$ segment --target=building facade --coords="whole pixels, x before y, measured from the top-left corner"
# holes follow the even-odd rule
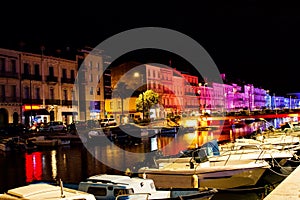
[[[20,123],[22,119],[22,102],[21,83],[21,68],[20,61],[21,53],[16,51],[5,49],[0,49],[0,127],[7,125],[9,123]]]
[[[77,73],[77,61],[68,60],[49,56],[22,52],[20,61],[21,65],[21,88],[20,86],[22,97],[22,109],[23,117],[22,122],[26,124],[31,124],[35,122],[62,121],[66,123],[71,123],[72,121],[77,119],[77,106],[72,101],[76,99],[73,95],[73,87]]]
[[[118,122],[122,122],[122,115],[136,116],[135,98],[147,90],[152,90],[159,95],[159,104],[156,108],[155,113],[156,118],[165,118],[169,115],[185,114],[190,115],[199,115],[214,112],[230,112],[244,110],[253,111],[267,109],[296,109],[300,107],[299,93],[292,93],[287,97],[271,95],[269,91],[261,88],[257,88],[252,84],[239,85],[235,83],[228,83],[200,82],[196,76],[159,64],[142,64],[134,62],[129,62],[113,68],[107,68],[108,64],[101,51],[86,49],[79,51],[75,60],[70,60],[44,55],[42,50],[40,54],[36,54],[5,49],[0,49],[0,127],[12,123],[23,123],[29,125],[35,122],[62,121],[68,124],[74,121],[96,120],[107,117],[114,117]]]

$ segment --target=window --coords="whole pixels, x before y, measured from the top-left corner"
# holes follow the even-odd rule
[[[63,79],[67,78],[67,70],[66,69],[62,69],[62,78],[65,78]]]
[[[75,92],[72,88],[71,94],[72,92],[72,101],[75,101],[76,97],[75,99]]]
[[[16,73],[17,72],[16,65],[16,60],[12,59],[11,61],[10,59],[10,68],[11,72]]]
[[[0,58],[0,70],[1,72],[5,72],[5,58]]]
[[[106,196],[107,194],[107,192],[106,187],[100,188],[102,187],[89,187],[87,191],[89,193],[94,195],[95,196]]]
[[[128,189],[116,189],[118,188],[114,189],[114,196],[123,195],[130,194],[134,194],[134,192],[132,188]]]
[[[30,90],[28,86],[25,86],[24,89],[24,98],[26,99],[30,99]]]
[[[71,70],[71,79],[74,80],[75,78],[75,71],[73,70]]]
[[[23,65],[24,69],[24,73],[25,75],[29,75],[30,73],[30,68],[29,63],[24,63],[24,67]]]
[[[92,61],[90,61],[90,70],[92,70]]]
[[[63,89],[63,94],[64,100],[68,100],[68,94],[66,88],[64,91]]]
[[[17,94],[16,96],[17,92],[16,89],[16,85],[12,85],[11,88],[12,93],[11,96],[15,98],[16,98]]]
[[[100,71],[100,65],[101,64],[97,63],[97,70]]]
[[[91,87],[90,90],[90,95],[93,95],[93,87]]]
[[[90,74],[89,77],[90,82],[93,82],[93,74]],[[91,71],[91,73],[92,73],[92,72]]]
[[[98,86],[97,91],[97,95],[100,95],[100,88]]]
[[[50,66],[49,69],[49,76],[53,76],[52,77],[54,76],[54,71],[53,66]]]
[[[53,100],[54,98],[54,88],[50,88],[50,94],[49,92],[50,98],[51,99]]]
[[[5,99],[5,85],[0,85],[0,95],[1,99]]]
[[[41,99],[40,96],[40,88],[35,88],[35,98],[37,99]]]
[[[37,76],[41,75],[40,74],[40,71],[39,64],[35,64],[34,67],[35,72],[33,73]]]

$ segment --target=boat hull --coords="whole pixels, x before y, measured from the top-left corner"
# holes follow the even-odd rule
[[[270,166],[264,161],[257,161],[256,164],[254,160],[252,164],[239,165],[221,166],[212,166],[215,164],[211,162],[209,166],[192,167],[187,163],[170,163],[166,166],[161,168],[147,168],[147,167],[139,169],[139,176],[143,176],[150,179],[153,179],[157,188],[192,188],[207,187],[211,188],[224,189],[240,187],[247,186],[253,186],[257,184],[257,183],[264,173]],[[188,166],[184,169],[183,165]]]
[[[226,189],[239,187],[246,186],[254,186],[259,180],[266,170],[265,168],[252,168],[254,169],[240,170],[236,170],[224,172],[218,172],[203,174],[198,174],[197,176],[198,180],[195,180],[195,177],[192,175],[168,174],[164,174],[146,173],[146,178],[153,179],[157,188],[191,188],[195,187],[194,183],[197,182],[197,187],[205,187],[221,189]]]

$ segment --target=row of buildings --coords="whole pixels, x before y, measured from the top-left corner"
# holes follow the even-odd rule
[[[114,117],[117,121],[121,121],[121,116],[135,117],[136,112],[135,99],[143,92],[150,89],[159,94],[159,104],[151,109],[151,118],[164,118],[169,114],[200,114],[214,112],[228,112],[240,110],[250,110],[294,108],[300,108],[299,98],[293,94],[286,97],[276,96],[265,89],[258,88],[251,84],[240,85],[226,82],[225,74],[220,74],[224,82],[220,83],[199,80],[198,76],[181,71],[168,66],[153,64],[143,64],[131,62],[111,67],[109,57],[99,50],[83,49],[79,51],[73,60],[44,55],[43,51],[39,54],[0,48],[0,127],[10,123],[23,123],[29,125],[34,122],[63,121],[68,124],[74,121],[84,121],[92,119],[100,119],[106,117]]]

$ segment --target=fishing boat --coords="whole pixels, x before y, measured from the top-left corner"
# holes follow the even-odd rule
[[[30,200],[40,200],[44,199],[51,200],[60,200],[64,199],[73,200],[96,200],[95,196],[91,194],[81,191],[73,189],[63,187],[63,185],[57,186],[46,183],[41,183],[37,184],[31,184],[24,186],[23,186],[8,190],[8,191],[2,194],[0,194],[0,200],[8,200],[6,199],[15,200],[19,200],[23,199]]]
[[[97,200],[134,199],[145,199],[168,200],[175,199],[180,197],[184,199],[191,199],[189,200],[198,199],[209,199],[218,191],[215,189],[201,189],[201,190],[197,188],[185,189],[161,190],[157,190],[154,181],[151,179],[146,179],[138,177],[132,177],[124,175],[108,174],[100,174],[89,177],[87,180],[80,182],[78,188],[79,190],[94,194]]]

